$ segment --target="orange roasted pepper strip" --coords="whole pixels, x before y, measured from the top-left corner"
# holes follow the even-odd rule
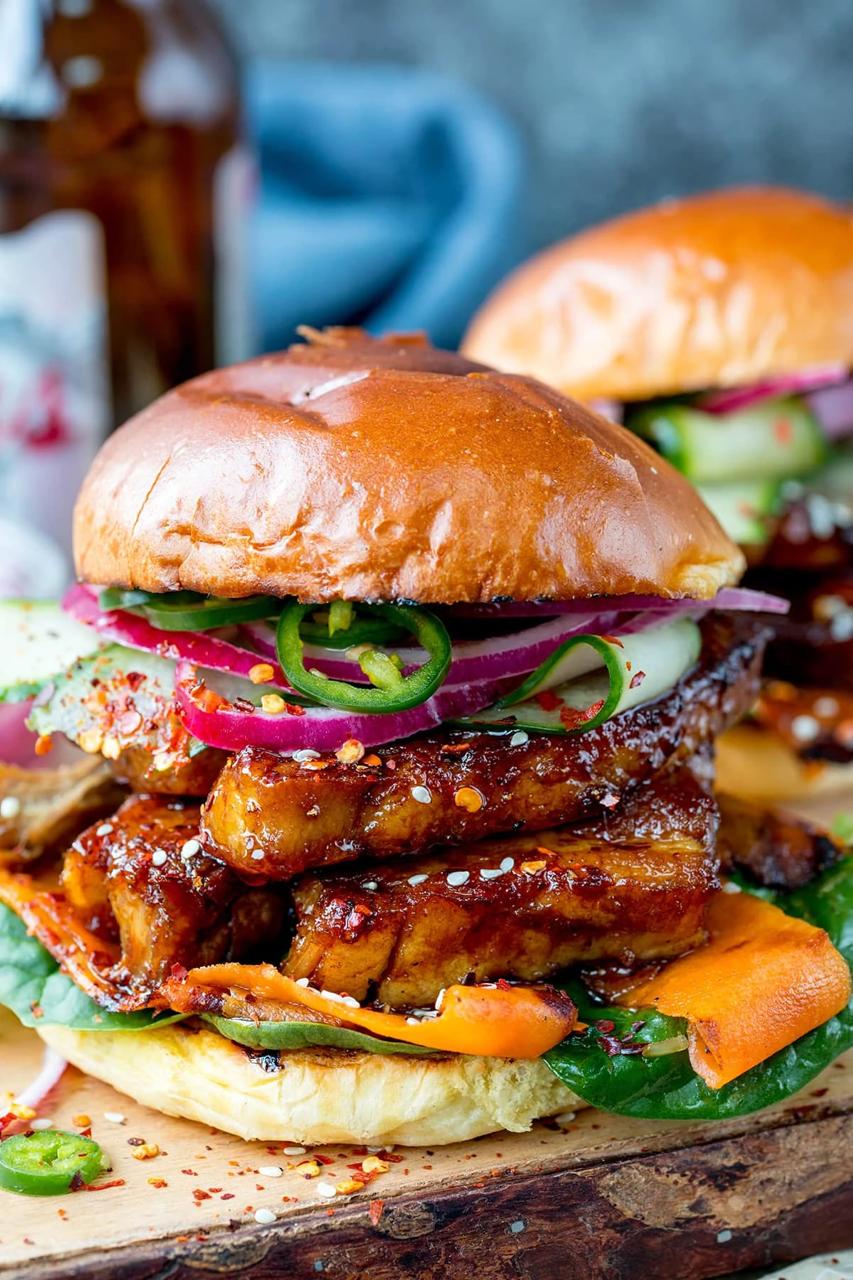
[[[748,893],[719,893],[711,900],[706,921],[710,939],[706,945],[666,965],[656,976],[621,994],[614,1002],[630,1008],[653,1008],[688,1021],[689,1058],[694,1069],[711,1088],[719,1088],[821,1024],[845,1007],[851,991],[850,970],[825,932]]]
[[[287,1004],[297,1004],[333,1018],[339,1023],[384,1037],[442,1051],[486,1056],[535,1059],[561,1041],[576,1025],[576,1008],[569,997],[556,989],[540,987],[494,987],[454,985],[447,988],[437,1017],[413,1022],[404,1015],[354,1007],[329,994],[300,985],[270,965],[253,966],[230,963],[194,969],[183,979],[171,979],[164,984],[163,993],[174,1004],[180,1005],[181,986],[249,992],[255,997]]]
[[[0,901],[16,913],[24,923],[29,934],[38,940],[80,988],[98,1002],[116,1006],[121,994],[106,972],[118,961],[118,948],[88,931],[63,896],[25,874],[16,874],[0,869]]]

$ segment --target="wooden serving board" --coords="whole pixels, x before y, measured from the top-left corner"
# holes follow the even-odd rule
[[[40,1112],[61,1128],[80,1128],[87,1122],[114,1164],[105,1188],[37,1201],[0,1192],[0,1275],[3,1280],[192,1280],[233,1275],[258,1280],[391,1280],[408,1277],[418,1280],[637,1280],[695,1280],[853,1246],[853,1051],[796,1097],[754,1116],[711,1124],[638,1121],[589,1110],[521,1135],[501,1134],[446,1148],[393,1150],[384,1171],[353,1195],[336,1188],[354,1178],[367,1153],[362,1148],[330,1147],[296,1155],[283,1144],[246,1143],[202,1126],[161,1116],[70,1068]],[[34,1077],[41,1059],[41,1042],[0,1009],[0,1093],[14,1093]],[[305,1178],[296,1166],[315,1155],[326,1161],[318,1178]],[[139,1140],[159,1148],[159,1155],[139,1161]],[[823,805],[812,816],[828,819],[840,805]]]
[[[757,1116],[709,1125],[636,1121],[587,1110],[557,1125],[537,1125],[529,1135],[499,1135],[447,1148],[395,1150],[389,1168],[356,1194],[321,1195],[351,1178],[366,1154],[362,1148],[315,1148],[326,1161],[320,1176],[307,1180],[295,1167],[311,1155],[286,1154],[282,1144],[249,1143],[148,1110],[70,1068],[42,1112],[60,1127],[80,1127],[84,1116],[115,1167],[102,1181],[122,1184],[54,1199],[35,1200],[0,1192],[0,1272],[5,1280],[139,1280],[239,1276],[389,1280],[403,1276],[442,1280],[457,1274],[479,1280],[620,1277],[704,1277],[853,1244],[853,1058],[852,1053],[829,1069],[802,1094]],[[0,1024],[2,1090],[19,1088],[35,1074],[41,1055],[40,1041],[5,1014]],[[160,1147],[160,1155],[138,1161],[138,1138]],[[272,1226],[255,1222],[259,1208],[276,1214]],[[280,1167],[279,1178],[259,1171]]]

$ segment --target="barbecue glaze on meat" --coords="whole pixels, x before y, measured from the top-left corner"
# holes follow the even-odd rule
[[[575,827],[501,839],[347,871],[305,876],[294,885],[298,930],[284,969],[293,978],[308,978],[314,986],[397,1007],[431,1006],[442,988],[472,975],[477,982],[506,977],[535,981],[571,964],[608,960],[627,965],[679,955],[704,940],[703,913],[710,894],[718,887],[715,848],[717,813],[715,802],[689,769],[681,769],[638,788],[622,811]]]
[[[247,748],[231,758],[218,778],[203,809],[202,828],[226,862],[241,871],[285,880],[309,868],[364,858],[381,858],[523,830],[539,830],[596,815],[672,762],[691,758],[748,709],[757,693],[759,664],[766,634],[754,621],[715,616],[703,622],[703,651],[699,664],[668,694],[576,737],[531,734],[528,740],[511,746],[511,735],[444,730],[374,751],[369,757],[381,763],[340,764],[332,754],[301,763],[265,750]],[[462,788],[483,800],[474,813],[459,801]]]
[[[228,957],[246,959],[262,954],[266,945],[282,947],[285,927],[285,902],[279,893],[246,885],[233,871],[203,848],[199,836],[199,806],[140,794],[127,800],[111,818],[95,824],[80,835],[65,855],[61,880],[66,897],[88,929],[106,939],[120,941],[122,963],[138,992],[155,990],[174,964],[206,964]]]
[[[772,810],[729,795],[719,795],[721,822],[717,846],[722,868],[726,870],[736,869],[746,872],[751,879],[763,886],[790,890],[800,888],[837,860],[841,852],[840,847],[827,831],[803,818]]]

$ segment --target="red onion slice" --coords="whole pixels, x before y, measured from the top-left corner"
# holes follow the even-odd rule
[[[106,639],[137,649],[175,660],[184,659],[207,669],[245,676],[261,661],[268,661],[273,667],[273,678],[263,683],[273,684],[286,690],[290,687],[275,658],[263,656],[205,632],[167,632],[154,627],[142,617],[126,611],[101,611],[95,592],[89,587],[78,585],[69,589],[63,600],[63,608],[77,620],[91,625]]]
[[[842,382],[848,378],[848,369],[842,365],[827,365],[766,379],[750,386],[709,391],[695,398],[695,407],[707,413],[718,414],[730,413],[766,399],[793,393],[802,393]]]
[[[509,602],[492,605],[452,605],[451,612],[461,617],[495,618],[564,616],[588,611],[591,605],[607,606],[610,615],[599,614],[585,618],[585,628],[594,634],[594,624],[603,621],[605,617],[625,613],[669,615],[684,611],[708,611],[718,609],[724,610],[785,613],[790,607],[790,602],[782,598],[747,588],[727,587],[721,589],[712,599],[700,600],[692,598],[671,599],[650,595],[629,595],[571,600],[567,601]],[[641,624],[635,620],[635,630]],[[650,619],[648,625],[652,625],[655,619]]]
[[[809,406],[819,421],[827,438],[834,441],[840,440],[853,433],[853,379],[849,379],[840,385],[832,386],[817,390],[806,396]]]
[[[22,1090],[18,1093],[15,1100],[18,1106],[37,1110],[59,1082],[68,1066],[68,1062],[51,1047],[45,1046],[40,1070],[36,1077]],[[12,1113],[5,1115],[0,1114],[0,1136],[18,1120]]]
[[[260,710],[245,712],[231,706],[210,711],[199,706],[192,693],[199,680],[195,667],[183,659],[177,664],[176,693],[182,721],[192,735],[208,745],[232,752],[247,746],[257,746],[285,752],[308,748],[319,751],[334,751],[349,739],[356,739],[366,747],[377,746],[425,731],[445,721],[482,710],[496,701],[502,690],[500,683],[488,682],[477,685],[442,686],[427,702],[403,712],[378,715],[363,715],[326,707],[305,707],[299,715],[271,715]]]

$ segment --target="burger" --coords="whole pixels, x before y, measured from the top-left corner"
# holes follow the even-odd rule
[[[767,682],[751,717],[720,745],[720,780],[754,797],[806,797],[853,788],[853,357],[853,218],[850,211],[803,192],[754,188],[720,191],[643,209],[567,239],[527,263],[488,300],[470,327],[463,349],[508,371],[530,374],[617,417],[691,479],[732,538],[747,551],[749,585],[783,594],[792,601],[791,613],[778,621],[767,655]]]
[[[743,558],[689,482],[637,436],[530,378],[499,373],[409,335],[374,339],[356,330],[328,329],[287,351],[202,376],[166,395],[107,440],[82,487],[73,520],[77,581],[60,605],[5,603],[3,698],[25,700],[41,763],[66,739],[84,760],[38,774],[6,769],[0,813],[15,826],[0,868],[0,999],[65,1059],[147,1105],[252,1139],[444,1144],[590,1105],[639,1116],[714,1118],[757,1109],[800,1088],[849,1045],[851,866],[832,837],[812,826],[714,798],[714,742],[754,701],[767,629],[757,614],[785,603],[736,585]]]

